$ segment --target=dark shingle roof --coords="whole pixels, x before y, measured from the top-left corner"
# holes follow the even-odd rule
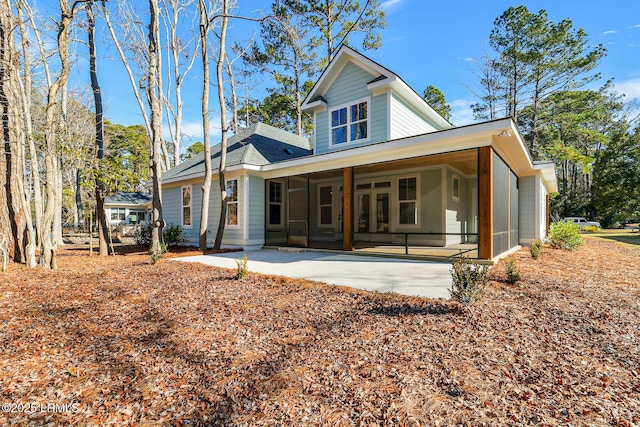
[[[257,123],[228,138],[226,167],[244,164],[261,166],[312,154],[311,146],[308,139],[262,123]],[[204,174],[204,154],[200,153],[164,173],[161,179],[166,180],[195,175]],[[212,170],[218,169],[220,162],[220,143],[211,147]]]
[[[144,205],[152,202],[152,194],[148,193],[136,192],[119,192],[105,198],[105,204],[120,205]]]

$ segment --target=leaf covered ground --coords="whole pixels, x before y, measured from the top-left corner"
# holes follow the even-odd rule
[[[147,255],[132,253],[102,259],[82,251],[61,250],[58,271],[31,270],[14,265],[0,275],[0,401],[7,412],[0,412],[0,425],[275,426],[398,426],[509,425],[640,426],[640,249],[588,238],[584,246],[571,253],[545,248],[539,260],[532,260],[526,248],[513,255],[523,275],[516,285],[506,284],[503,262],[493,268],[493,281],[484,300],[468,316],[453,302],[365,292],[298,280],[250,274],[242,281],[234,280],[234,271],[164,259],[152,266]],[[46,404],[75,404],[69,412]]]

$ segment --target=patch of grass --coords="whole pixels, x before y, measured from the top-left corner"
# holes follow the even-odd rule
[[[637,247],[640,247],[640,233],[636,232],[622,232],[620,233],[600,233],[591,235],[591,237],[594,237],[602,239],[630,245]]]

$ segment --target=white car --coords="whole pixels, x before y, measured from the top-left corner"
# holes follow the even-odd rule
[[[576,223],[580,228],[594,226],[598,228],[602,228],[599,222],[593,221],[587,221],[586,218],[582,217],[565,217],[564,221]]]

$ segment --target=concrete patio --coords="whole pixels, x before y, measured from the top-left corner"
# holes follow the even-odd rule
[[[265,274],[307,279],[337,285],[377,292],[393,292],[404,295],[434,298],[449,298],[448,290],[451,286],[450,263],[357,255],[338,253],[310,251],[281,251],[270,249],[262,249],[257,251],[237,252],[176,258],[172,260],[187,262],[196,262],[235,270],[237,266],[235,260],[247,254],[249,271]]]

